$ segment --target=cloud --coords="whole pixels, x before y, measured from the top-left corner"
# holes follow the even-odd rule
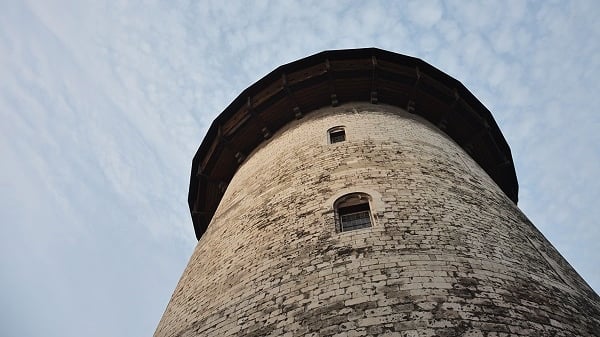
[[[442,18],[443,10],[441,3],[438,1],[429,0],[427,1],[410,1],[406,3],[406,9],[408,13],[408,17],[411,22],[415,24],[424,28],[430,28],[438,22]]]
[[[3,302],[8,307],[10,320],[0,328],[3,334],[71,336],[87,329],[91,336],[146,335],[152,333],[195,243],[186,202],[191,159],[212,119],[246,87],[279,65],[327,49],[375,46],[419,57],[462,81],[492,111],[512,149],[521,188],[521,208],[596,290],[600,288],[600,274],[594,253],[599,250],[600,234],[595,226],[600,212],[594,204],[599,198],[600,147],[598,114],[600,65],[600,7],[594,1],[562,2],[525,2],[429,1],[352,3],[333,1],[291,2],[220,2],[78,2],[76,1],[15,2],[0,5],[0,151],[4,159],[0,175],[0,213],[4,226],[0,227],[2,264],[8,276],[1,280]],[[18,331],[23,315],[43,323],[26,331]],[[63,329],[75,323],[73,332]]]

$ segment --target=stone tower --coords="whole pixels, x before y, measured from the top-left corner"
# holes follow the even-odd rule
[[[510,150],[490,112],[459,82],[419,59],[375,49],[326,51],[277,68],[240,94],[214,121],[193,160],[189,202],[198,243],[155,332],[155,337],[224,336],[600,336],[600,299],[517,207],[518,186]]]

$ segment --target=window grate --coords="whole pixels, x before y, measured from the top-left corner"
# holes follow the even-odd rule
[[[348,231],[358,229],[371,227],[370,211],[361,211],[359,212],[352,213],[340,215],[341,225],[341,231]]]
[[[334,143],[341,142],[345,141],[345,131],[343,130],[337,130],[339,131],[334,131],[330,133],[330,143]]]

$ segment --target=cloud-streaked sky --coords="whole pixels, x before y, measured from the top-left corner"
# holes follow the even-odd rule
[[[187,193],[191,160],[211,121],[245,88],[280,65],[326,49],[376,47],[421,58],[461,81],[491,110],[512,149],[520,186],[520,207],[595,290],[600,291],[600,227],[600,178],[600,2],[596,1],[336,1],[126,1],[0,0],[0,304],[0,336],[52,336],[151,336],[196,243],[187,206]]]

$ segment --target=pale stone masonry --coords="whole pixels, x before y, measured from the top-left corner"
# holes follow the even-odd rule
[[[239,112],[218,118],[193,162],[190,204],[199,241],[155,332],[155,337],[231,336],[387,336],[425,337],[430,336],[600,336],[600,299],[516,206],[516,181],[508,147],[503,148],[501,135],[492,119],[475,103],[463,103],[464,91],[454,89],[455,100],[447,105],[456,114],[422,112],[427,98],[416,91],[424,86],[423,64],[417,65],[415,85],[407,87],[406,106],[385,104],[386,82],[365,82],[371,93],[364,101],[344,101],[343,85],[352,81],[333,71],[335,53],[326,55],[323,70],[311,70],[331,85],[321,87],[308,71],[298,76],[310,83],[312,93],[330,89],[331,104],[312,109],[301,108],[304,86],[289,90],[294,80],[293,72],[272,88],[263,80],[264,91],[275,97],[277,90],[285,91],[291,105],[280,110],[291,117],[284,122],[270,116],[267,107],[259,111],[260,104],[277,106],[276,100],[269,101],[258,93],[230,109]],[[367,197],[372,226],[341,233],[335,202],[352,193]],[[460,127],[469,122],[458,114],[473,108],[493,141],[483,145],[479,132],[462,136]],[[371,49],[358,52],[373,53],[371,78],[378,76],[387,52]],[[331,144],[327,131],[342,126],[346,140]],[[245,141],[256,133],[266,138],[243,154]],[[456,84],[429,69],[431,77],[447,86]],[[400,78],[391,90],[402,96]],[[505,158],[501,165],[491,165],[497,158]],[[222,172],[233,165],[231,177]],[[277,122],[280,128],[262,127]],[[353,86],[348,92],[362,91]]]
[[[154,336],[576,336],[594,336],[600,332],[598,297],[476,163],[446,135],[423,119],[392,106],[351,103],[335,108],[324,108],[288,125],[249,156],[233,178],[208,229],[199,242]],[[336,232],[333,204],[338,197],[351,192],[364,192],[372,197],[374,227],[343,233]],[[327,130],[335,126],[345,126],[347,141],[328,145]]]

